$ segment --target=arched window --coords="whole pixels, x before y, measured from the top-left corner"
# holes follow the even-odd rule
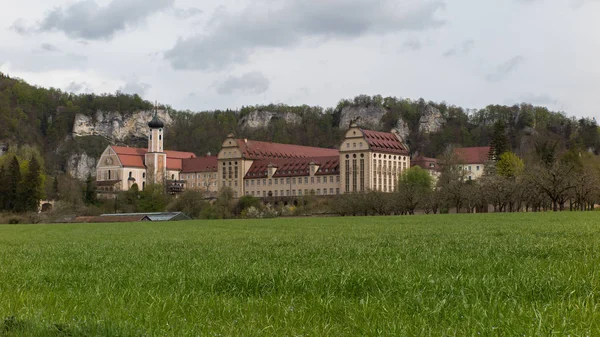
[[[142,175],[143,179],[144,178],[146,177],[146,173],[144,172]]]
[[[129,178],[132,178],[132,172],[129,172]]]
[[[159,135],[159,140],[162,140],[162,135]]]
[[[112,171],[108,170],[108,180],[111,180],[111,172]]]
[[[172,174],[172,178],[170,179],[174,180],[175,178],[174,174]]]

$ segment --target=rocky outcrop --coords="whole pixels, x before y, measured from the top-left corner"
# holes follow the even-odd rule
[[[73,129],[73,137],[90,136],[101,136],[112,141],[122,141],[128,138],[147,138],[148,132],[148,128],[147,123],[152,119],[153,111],[139,111],[126,116],[118,112],[109,112],[99,111],[92,117],[81,114],[76,114]],[[166,110],[158,110],[158,116],[163,121],[166,127],[171,124],[172,120]]]
[[[382,118],[388,112],[383,107],[377,106],[347,106],[341,109],[339,128],[343,130],[347,129],[352,121],[356,121],[358,125],[364,128],[374,129],[379,130]]]
[[[445,119],[439,110],[433,106],[427,105],[425,108],[419,121],[419,132],[422,134],[427,134],[439,132],[446,121]]]
[[[95,178],[96,172],[97,158],[93,158],[89,156],[85,153],[79,154],[73,154],[68,158],[67,163],[67,171],[72,177],[77,178],[81,180],[85,180],[90,173]]]
[[[302,121],[302,117],[294,113],[289,112],[285,112],[281,113],[260,110],[256,110],[244,116],[238,121],[238,125],[242,128],[260,128],[267,127],[272,120],[277,119],[281,119],[285,120],[288,124],[300,124]]]
[[[401,139],[405,141],[407,140],[409,135],[410,135],[410,130],[408,124],[401,118],[400,118],[397,123],[393,130],[397,135],[401,137]]]

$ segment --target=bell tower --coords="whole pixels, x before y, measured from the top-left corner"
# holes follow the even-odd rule
[[[148,181],[151,183],[163,184],[164,182],[166,174],[166,154],[163,147],[164,139],[163,140],[164,123],[158,118],[157,111],[157,106],[156,103],[152,120],[148,124],[149,130],[148,147],[148,151],[145,156],[145,163],[147,171]]]

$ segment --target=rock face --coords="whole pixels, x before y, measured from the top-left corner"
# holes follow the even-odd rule
[[[395,127],[394,126],[394,131],[400,136],[402,140],[406,142],[410,133],[410,130],[408,124],[401,118],[399,118],[399,119]]]
[[[382,127],[380,125],[383,117],[386,113],[386,111],[383,107],[371,106],[349,106],[342,108],[340,119],[339,128],[342,130],[347,130],[352,120],[356,120],[357,124],[363,127],[378,130]]]
[[[293,113],[287,112],[281,113],[266,111],[259,110],[255,110],[241,118],[238,122],[238,126],[245,128],[258,128],[267,127],[273,119],[281,119],[285,120],[288,124],[299,124],[302,122],[302,118],[298,115]]]
[[[422,134],[428,134],[432,133],[439,132],[446,121],[445,119],[439,110],[433,106],[427,105],[419,121],[419,132]]]
[[[69,157],[67,163],[67,171],[72,177],[77,178],[81,180],[85,180],[90,173],[95,178],[96,172],[97,158],[93,158],[84,153],[79,154],[74,154]]]
[[[148,130],[147,123],[152,119],[153,111],[139,111],[127,116],[123,115],[118,112],[108,112],[98,111],[94,118],[81,114],[76,114],[73,129],[73,137],[97,135],[113,141],[122,141],[127,138],[131,137],[138,138],[147,138]],[[168,113],[164,110],[159,110],[158,115],[161,120],[167,126],[171,124],[172,120]]]

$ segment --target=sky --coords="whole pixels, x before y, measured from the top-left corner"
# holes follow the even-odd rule
[[[0,12],[0,71],[34,84],[79,93],[127,92],[183,110],[201,111],[273,103],[335,106],[339,100],[361,94],[432,100],[477,110],[491,104],[533,103],[577,117],[600,117],[600,0],[201,0],[21,0],[4,3]]]

